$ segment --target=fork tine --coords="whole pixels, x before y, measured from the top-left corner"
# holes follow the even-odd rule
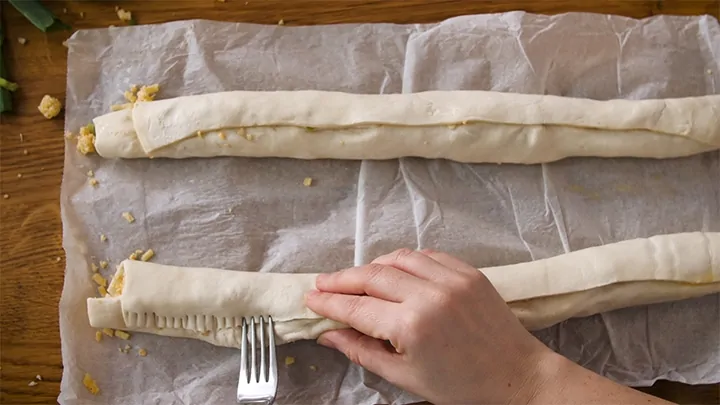
[[[260,316],[259,319],[259,328],[260,342],[259,340],[260,348],[260,369],[259,374],[260,382],[267,382],[266,366],[265,351],[266,342],[265,337],[265,328],[264,317]]]
[[[274,325],[273,320],[271,316],[268,317],[269,325],[269,344],[268,348],[269,354],[269,358],[268,381],[276,384],[278,371],[277,367],[276,350],[275,340]]]
[[[257,376],[256,355],[256,342],[255,323],[255,319],[256,318],[252,317],[250,327],[251,352],[251,356],[250,371],[251,381],[258,382]]]
[[[244,318],[242,322],[241,341],[241,358],[240,375],[239,377],[241,382],[248,383],[249,379],[247,367],[247,324]]]

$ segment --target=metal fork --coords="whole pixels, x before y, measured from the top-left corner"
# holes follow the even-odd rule
[[[274,402],[277,388],[277,363],[274,330],[272,317],[268,317],[268,334],[269,338],[266,342],[266,325],[264,319],[261,315],[257,324],[254,317],[250,318],[250,323],[244,318],[242,324],[241,363],[237,393],[237,401],[241,404],[260,404],[269,405]],[[259,345],[260,356],[258,365],[256,341]],[[256,339],[256,325],[259,325],[259,339]],[[250,344],[250,361],[248,365],[248,340]],[[266,350],[268,354],[266,362]]]

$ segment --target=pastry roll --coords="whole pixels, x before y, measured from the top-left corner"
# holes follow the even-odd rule
[[[378,160],[405,157],[439,158],[469,163],[507,163],[530,164],[550,162],[573,156],[665,158],[687,156],[720,148],[720,95],[671,99],[602,101],[552,96],[480,91],[435,91],[418,93],[373,95],[317,91],[285,91],[267,92],[233,91],[137,103],[132,108],[95,117],[95,150],[105,158],[181,158],[222,156],[277,157],[304,159],[367,159]]]
[[[525,327],[530,330],[541,329],[574,317],[580,317],[625,307],[690,298],[720,292],[720,233],[695,232],[656,236],[645,239],[637,239],[585,249],[537,261],[481,269]],[[128,260],[121,264],[108,288],[109,295],[102,298],[88,298],[87,305],[90,324],[96,328],[113,328],[168,336],[197,338],[219,346],[239,347],[242,318],[271,315],[275,322],[277,338],[280,343],[303,339],[314,339],[327,330],[345,328],[343,324],[318,316],[304,305],[304,295],[315,287],[316,274],[259,273],[203,268],[188,268]]]

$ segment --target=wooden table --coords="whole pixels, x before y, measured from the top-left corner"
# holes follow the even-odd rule
[[[1,293],[0,404],[54,403],[58,395],[62,369],[58,323],[58,305],[63,283],[63,258],[60,210],[58,202],[63,164],[63,118],[47,120],[38,113],[37,106],[43,95],[50,94],[64,100],[66,73],[66,48],[61,44],[71,33],[62,31],[45,34],[34,28],[4,1],[0,6],[7,39],[4,49],[10,77],[22,87],[14,96],[15,112],[2,117],[0,132],[0,194],[10,196],[0,200],[0,245]],[[178,0],[174,1],[139,1],[117,2],[120,6],[132,12],[137,22],[143,24],[195,18],[275,24],[281,19],[288,25],[360,22],[433,22],[457,15],[520,10],[541,13],[580,11],[618,14],[638,18],[664,13],[689,15],[708,14],[720,17],[720,0],[629,1],[607,0],[578,1],[570,0],[504,0],[488,1],[396,0],[379,1],[339,0],[314,1],[308,0],[228,0],[224,2],[209,0]],[[115,2],[45,1],[52,11],[75,30],[120,25],[114,9]],[[670,383],[659,383],[646,391],[672,400],[685,403],[720,403],[719,386],[688,386]],[[39,374],[44,380],[32,388],[27,384]],[[18,43],[19,36],[27,39],[25,46]]]

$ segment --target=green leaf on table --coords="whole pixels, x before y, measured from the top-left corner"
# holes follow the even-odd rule
[[[13,92],[17,90],[19,85],[15,84],[17,83],[11,82],[1,77],[0,78],[0,88],[2,88]]]
[[[10,111],[12,110],[12,98],[10,92],[4,88],[0,87],[0,113]],[[4,36],[2,31],[1,22],[0,23],[0,77],[4,77],[6,74],[2,52],[2,47],[4,39]]]
[[[38,0],[9,0],[9,2],[35,26],[44,32],[54,29],[70,29],[70,27],[58,19]]]

